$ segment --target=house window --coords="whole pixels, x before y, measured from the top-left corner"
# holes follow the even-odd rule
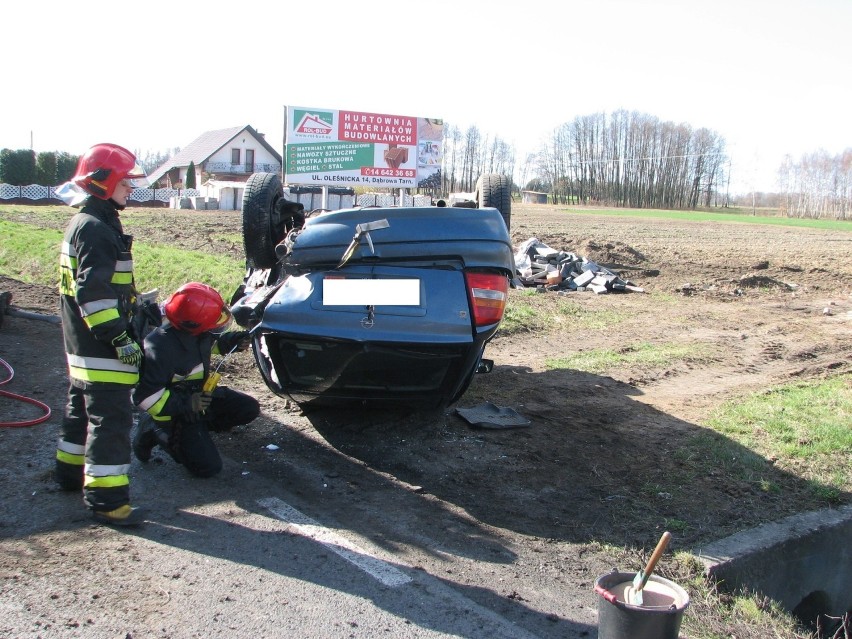
[[[241,160],[241,154],[240,149],[236,148],[232,149],[231,153],[232,155],[231,164],[236,165],[240,164]]]
[[[250,149],[247,149],[245,159],[245,171],[248,173],[252,173],[254,170],[254,150]]]

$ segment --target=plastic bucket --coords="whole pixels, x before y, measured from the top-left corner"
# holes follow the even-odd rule
[[[598,578],[595,583],[595,591],[600,595],[598,607],[598,639],[678,639],[679,631],[684,611],[689,603],[689,595],[684,589],[672,581],[652,574],[643,590],[643,605],[630,604],[626,600],[625,589],[632,584],[636,573],[623,573],[614,571]]]

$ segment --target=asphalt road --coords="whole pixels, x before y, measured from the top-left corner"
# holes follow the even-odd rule
[[[55,491],[50,480],[51,450],[54,444],[53,421],[28,429],[2,429],[1,437],[8,461],[3,470],[4,502],[0,544],[0,637],[172,638],[209,637],[301,637],[307,639],[341,637],[468,637],[473,638],[596,637],[595,611],[588,593],[579,593],[575,620],[546,614],[522,597],[505,597],[499,584],[513,565],[503,557],[496,563],[476,560],[482,540],[470,535],[470,549],[449,552],[441,540],[432,538],[428,529],[410,530],[412,522],[423,520],[391,512],[376,512],[376,539],[369,538],[370,524],[347,525],[344,497],[327,490],[327,469],[310,467],[310,461],[301,459],[286,485],[254,472],[240,461],[226,459],[222,474],[211,480],[197,480],[160,454],[145,467],[134,460],[133,490],[149,507],[150,521],[138,529],[114,529],[91,522],[77,495]],[[544,587],[540,593],[542,602],[561,595]],[[390,539],[395,524],[399,540],[417,540],[415,545]],[[408,491],[402,484],[387,490]]]

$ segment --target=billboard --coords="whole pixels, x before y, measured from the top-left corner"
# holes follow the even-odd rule
[[[290,184],[383,188],[430,188],[440,186],[443,130],[443,121],[438,119],[377,113],[287,106],[285,134],[285,183]]]

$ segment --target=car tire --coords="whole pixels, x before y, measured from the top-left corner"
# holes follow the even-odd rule
[[[267,269],[273,267],[276,263],[275,247],[281,239],[280,223],[276,214],[276,203],[283,195],[283,187],[280,177],[274,173],[253,173],[246,183],[242,208],[243,230],[243,239],[247,266],[252,269]]]
[[[495,208],[500,212],[506,226],[508,232],[511,230],[511,183],[508,177],[504,175],[494,174],[485,174],[480,177],[477,183],[476,190],[476,199],[479,208],[486,207],[491,207]]]

